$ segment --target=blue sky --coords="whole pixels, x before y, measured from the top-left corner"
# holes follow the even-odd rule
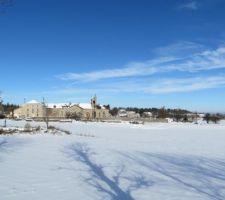
[[[14,0],[13,5],[9,6],[0,5],[0,88],[4,102],[23,103],[24,98],[41,100],[44,96],[47,102],[87,102],[96,93],[101,104],[116,106],[160,107],[183,108],[195,111],[225,112],[225,28],[224,24],[225,14],[225,0],[167,0],[74,0]]]

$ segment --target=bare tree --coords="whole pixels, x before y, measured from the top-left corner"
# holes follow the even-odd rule
[[[1,90],[0,93],[0,118],[5,118],[4,111],[3,101],[1,95]],[[6,119],[5,121],[5,128],[6,126]]]
[[[208,113],[206,113],[204,117],[204,120],[208,123],[209,123],[211,115]]]
[[[204,115],[204,119],[208,124],[211,120],[211,122],[215,123],[215,124],[219,122],[222,118],[219,114],[212,114],[206,113],[205,117]]]
[[[0,92],[0,113],[3,112],[3,104],[2,106],[3,101],[1,95],[1,90]]]
[[[48,109],[48,105],[46,103],[44,98],[43,97],[43,101],[42,105],[43,103],[44,113],[44,120],[46,124],[47,129],[48,131],[49,126],[49,122]]]
[[[163,119],[167,117],[168,117],[168,115],[167,111],[164,106],[163,107],[159,109],[158,114],[158,118],[162,118]]]

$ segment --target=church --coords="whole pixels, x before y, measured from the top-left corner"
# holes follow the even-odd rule
[[[97,119],[97,120],[101,119],[105,119],[110,117],[109,110],[104,106],[97,104],[97,98],[98,97],[94,96],[89,103],[51,103],[47,104],[43,102],[39,102],[35,100],[32,100],[24,104],[19,108],[14,111],[14,117],[19,118],[23,118],[42,119],[47,117],[50,119],[64,119],[68,118],[77,119],[90,120]]]

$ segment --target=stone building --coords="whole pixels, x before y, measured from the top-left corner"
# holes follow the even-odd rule
[[[89,120],[94,119],[105,119],[110,117],[109,110],[105,108],[105,107],[98,104],[97,103],[97,97],[95,96],[96,97],[92,98],[90,103],[54,103],[44,104],[40,102],[33,100],[29,102],[26,103],[19,108],[14,111],[14,116],[18,118],[43,118],[47,117],[51,119],[64,119],[66,118],[83,119]]]
[[[26,103],[19,108],[14,111],[14,116],[18,118],[37,118],[45,116],[46,112],[46,110],[42,103],[39,102],[35,100],[31,100],[33,101],[30,101]]]

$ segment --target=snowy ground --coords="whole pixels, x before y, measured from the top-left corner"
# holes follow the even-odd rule
[[[95,123],[74,122],[72,123],[50,123],[55,126],[69,130],[74,134],[61,136],[47,135],[30,135],[26,134],[9,136],[0,136],[0,200],[9,200],[89,200],[112,199],[119,200],[184,200],[196,199],[206,200],[210,199],[225,200],[225,122],[216,125],[169,123],[170,124],[155,123],[142,125]],[[8,126],[24,126],[25,122],[7,121]],[[44,123],[30,123],[34,125],[40,124],[44,127]],[[4,120],[0,120],[0,125],[4,124]]]

